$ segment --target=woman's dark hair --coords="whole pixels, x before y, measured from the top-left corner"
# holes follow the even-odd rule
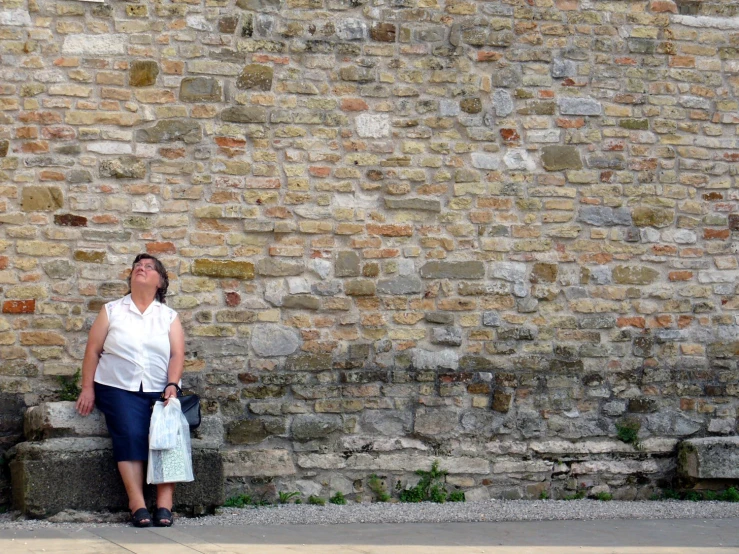
[[[166,270],[162,263],[155,257],[149,254],[144,253],[137,255],[132,264],[132,270],[127,279],[128,287],[127,295],[131,293],[131,275],[133,271],[133,267],[141,260],[148,259],[154,261],[155,269],[160,276],[161,280],[161,286],[157,289],[155,298],[164,305],[166,302],[165,298],[169,283],[168,275]]]

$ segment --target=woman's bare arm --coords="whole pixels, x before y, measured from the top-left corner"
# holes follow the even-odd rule
[[[94,389],[94,376],[108,331],[108,322],[107,311],[103,305],[90,330],[82,364],[81,391],[76,403],[76,410],[83,416],[88,416],[94,407],[95,398]]]

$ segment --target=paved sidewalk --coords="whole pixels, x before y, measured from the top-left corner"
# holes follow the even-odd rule
[[[266,554],[286,553],[295,554],[473,554],[565,554],[582,553],[607,554],[739,554],[739,519],[551,521],[535,522],[341,525],[311,526],[290,525],[278,526],[175,526],[169,529],[120,527],[91,527],[41,528],[33,531],[6,529],[0,531],[0,553],[7,554],[31,552],[89,554],[149,553]]]

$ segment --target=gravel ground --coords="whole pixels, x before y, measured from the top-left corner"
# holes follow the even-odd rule
[[[626,519],[694,519],[739,518],[739,503],[713,502],[662,501],[634,502],[585,500],[571,501],[513,501],[491,500],[486,502],[399,504],[350,504],[343,506],[286,505],[245,509],[223,508],[216,515],[197,518],[177,518],[176,526],[227,525],[275,525],[298,524],[322,525],[360,523],[430,523],[453,522]],[[76,528],[82,524],[88,527],[127,525],[127,513],[112,514],[75,512],[63,512],[47,520],[26,520],[13,513],[0,515],[0,529]]]

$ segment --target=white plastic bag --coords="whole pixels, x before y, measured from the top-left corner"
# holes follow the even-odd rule
[[[156,450],[169,450],[177,447],[177,437],[179,433],[181,409],[180,402],[175,398],[171,398],[166,406],[160,400],[155,403],[150,422],[149,437],[149,448]]]
[[[190,434],[189,424],[179,408],[179,401],[171,398],[167,407],[175,402],[177,407],[176,411],[179,418],[179,424],[177,428],[176,441],[174,448],[168,449],[155,449],[150,446],[149,451],[147,473],[147,483],[152,484],[183,482],[189,482],[194,480],[192,465]]]

